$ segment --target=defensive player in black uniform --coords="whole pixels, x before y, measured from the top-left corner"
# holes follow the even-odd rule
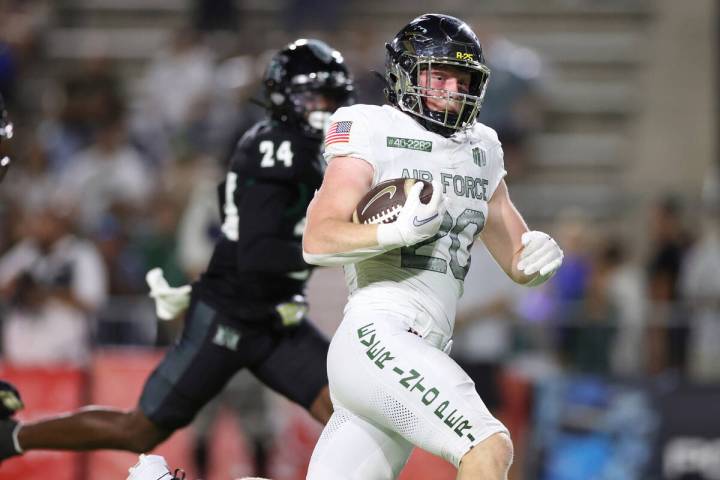
[[[10,419],[0,420],[0,460],[33,449],[91,450],[96,449],[118,449],[147,453],[177,429],[186,426],[200,409],[242,368],[248,368],[266,385],[306,408],[319,421],[326,423],[333,411],[327,390],[326,355],[329,342],[306,320],[303,292],[311,268],[302,259],[301,239],[306,208],[322,178],[321,145],[325,121],[335,109],[352,101],[353,85],[340,53],[317,40],[298,40],[273,56],[264,79],[270,117],[253,128],[239,141],[225,182],[221,186],[221,204],[223,215],[222,237],[217,244],[208,269],[194,286],[182,336],[147,380],[137,408],[129,412],[93,407],[68,415],[21,425]]]

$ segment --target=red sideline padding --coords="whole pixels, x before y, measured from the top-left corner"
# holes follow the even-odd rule
[[[277,415],[282,418],[282,424],[280,430],[275,438],[270,469],[271,473],[270,477],[274,480],[305,480],[311,455],[322,429],[320,423],[313,419],[304,409],[288,401],[284,400],[273,405],[278,410]]]
[[[509,479],[522,478],[525,470],[525,446],[527,442],[527,436],[532,400],[532,387],[530,381],[523,376],[510,370],[504,370],[501,374],[499,379],[502,398],[502,407],[495,414],[506,426],[511,433],[514,450],[513,464],[509,473]]]
[[[0,480],[44,480],[50,476],[54,480],[83,480],[83,466],[87,466],[87,479],[125,479],[128,468],[135,463],[137,456],[131,453],[106,451],[83,454],[47,451],[30,453],[22,457],[4,462],[0,467]],[[126,409],[135,408],[146,378],[161,359],[164,352],[141,349],[117,349],[96,353],[90,375],[90,403]],[[84,376],[82,371],[69,368],[14,368],[0,364],[0,377],[19,386],[27,409],[18,417],[22,420],[31,420],[74,410],[83,405]],[[304,480],[308,462],[321,427],[297,406],[283,403],[274,406],[286,419],[279,435],[279,441],[271,455],[271,470],[277,480]],[[237,475],[247,474],[250,462],[240,433],[230,415],[225,412],[216,426],[212,442],[210,480],[229,480]],[[516,442],[516,456],[526,429],[530,398],[530,389],[526,380],[505,374],[501,383],[505,405],[497,414],[510,429]],[[440,458],[416,448],[399,480],[453,480],[456,473],[454,467]],[[171,467],[181,466],[187,471],[189,480],[195,478],[189,433],[181,430],[153,452],[164,456]]]
[[[301,408],[289,402],[282,402],[279,407],[285,419],[284,424],[275,445],[271,470],[273,480],[305,480],[311,455],[321,431],[319,423],[314,420]],[[399,479],[404,480],[454,480],[457,472],[453,466],[444,460],[420,449],[415,449],[412,454]]]
[[[164,351],[159,351],[136,348],[124,348],[96,352],[94,356],[92,371],[91,399],[93,404],[110,406],[125,409],[130,409],[136,407],[145,380],[164,355]],[[133,453],[113,451],[100,451],[89,454],[88,471],[87,479],[126,479],[129,469],[137,460],[138,456]],[[188,479],[196,478],[192,465],[192,457],[189,446],[189,439],[186,431],[179,431],[152,452],[165,457],[170,467],[182,467],[186,470]]]
[[[3,363],[0,367],[0,378],[13,383],[19,390],[26,407],[17,417],[23,421],[30,421],[73,410],[81,406],[83,401],[84,373],[76,368],[63,367],[41,368],[15,368]],[[75,480],[81,478],[83,455],[78,453],[47,451],[33,451],[25,455],[4,461],[0,467],[0,480],[45,480],[49,478],[56,480]]]
[[[212,429],[209,453],[210,458],[208,467],[209,471],[205,480],[229,480],[253,475],[253,461],[247,450],[244,436],[233,413],[222,407]]]
[[[416,447],[412,453],[408,462],[400,475],[399,480],[455,480],[457,473],[455,467],[441,458]]]

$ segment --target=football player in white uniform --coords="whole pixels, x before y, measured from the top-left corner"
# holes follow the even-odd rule
[[[457,301],[463,291],[463,280],[470,265],[470,247],[479,236],[502,268],[516,282],[532,286],[545,282],[562,263],[562,251],[548,234],[529,230],[510,199],[504,178],[503,153],[495,131],[476,121],[489,75],[477,37],[463,21],[446,15],[426,14],[410,22],[387,46],[387,106],[354,105],[335,112],[325,141],[328,166],[323,183],[309,207],[304,238],[304,252],[307,262],[322,265],[344,264],[350,293],[343,321],[331,343],[328,359],[330,390],[335,410],[312,455],[308,480],[376,480],[397,478],[414,445],[444,458],[458,467],[458,479],[505,479],[512,460],[512,444],[506,427],[488,412],[467,374],[448,356]],[[350,219],[360,198],[377,183],[402,176],[431,181],[435,189],[429,204],[419,202],[421,182],[415,183],[396,222],[381,225],[355,224]]]

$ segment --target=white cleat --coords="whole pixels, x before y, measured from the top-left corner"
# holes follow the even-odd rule
[[[173,474],[169,470],[166,460],[162,456],[156,455],[149,455],[141,454],[138,463],[128,469],[129,475],[126,480],[170,480],[174,478]]]

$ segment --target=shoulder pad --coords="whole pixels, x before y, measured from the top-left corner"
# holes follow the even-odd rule
[[[266,121],[255,126],[241,139],[233,155],[231,169],[239,175],[260,179],[272,179],[281,181],[291,179],[309,163],[317,159],[320,154],[320,141],[306,136],[294,130],[282,128],[282,124]]]

